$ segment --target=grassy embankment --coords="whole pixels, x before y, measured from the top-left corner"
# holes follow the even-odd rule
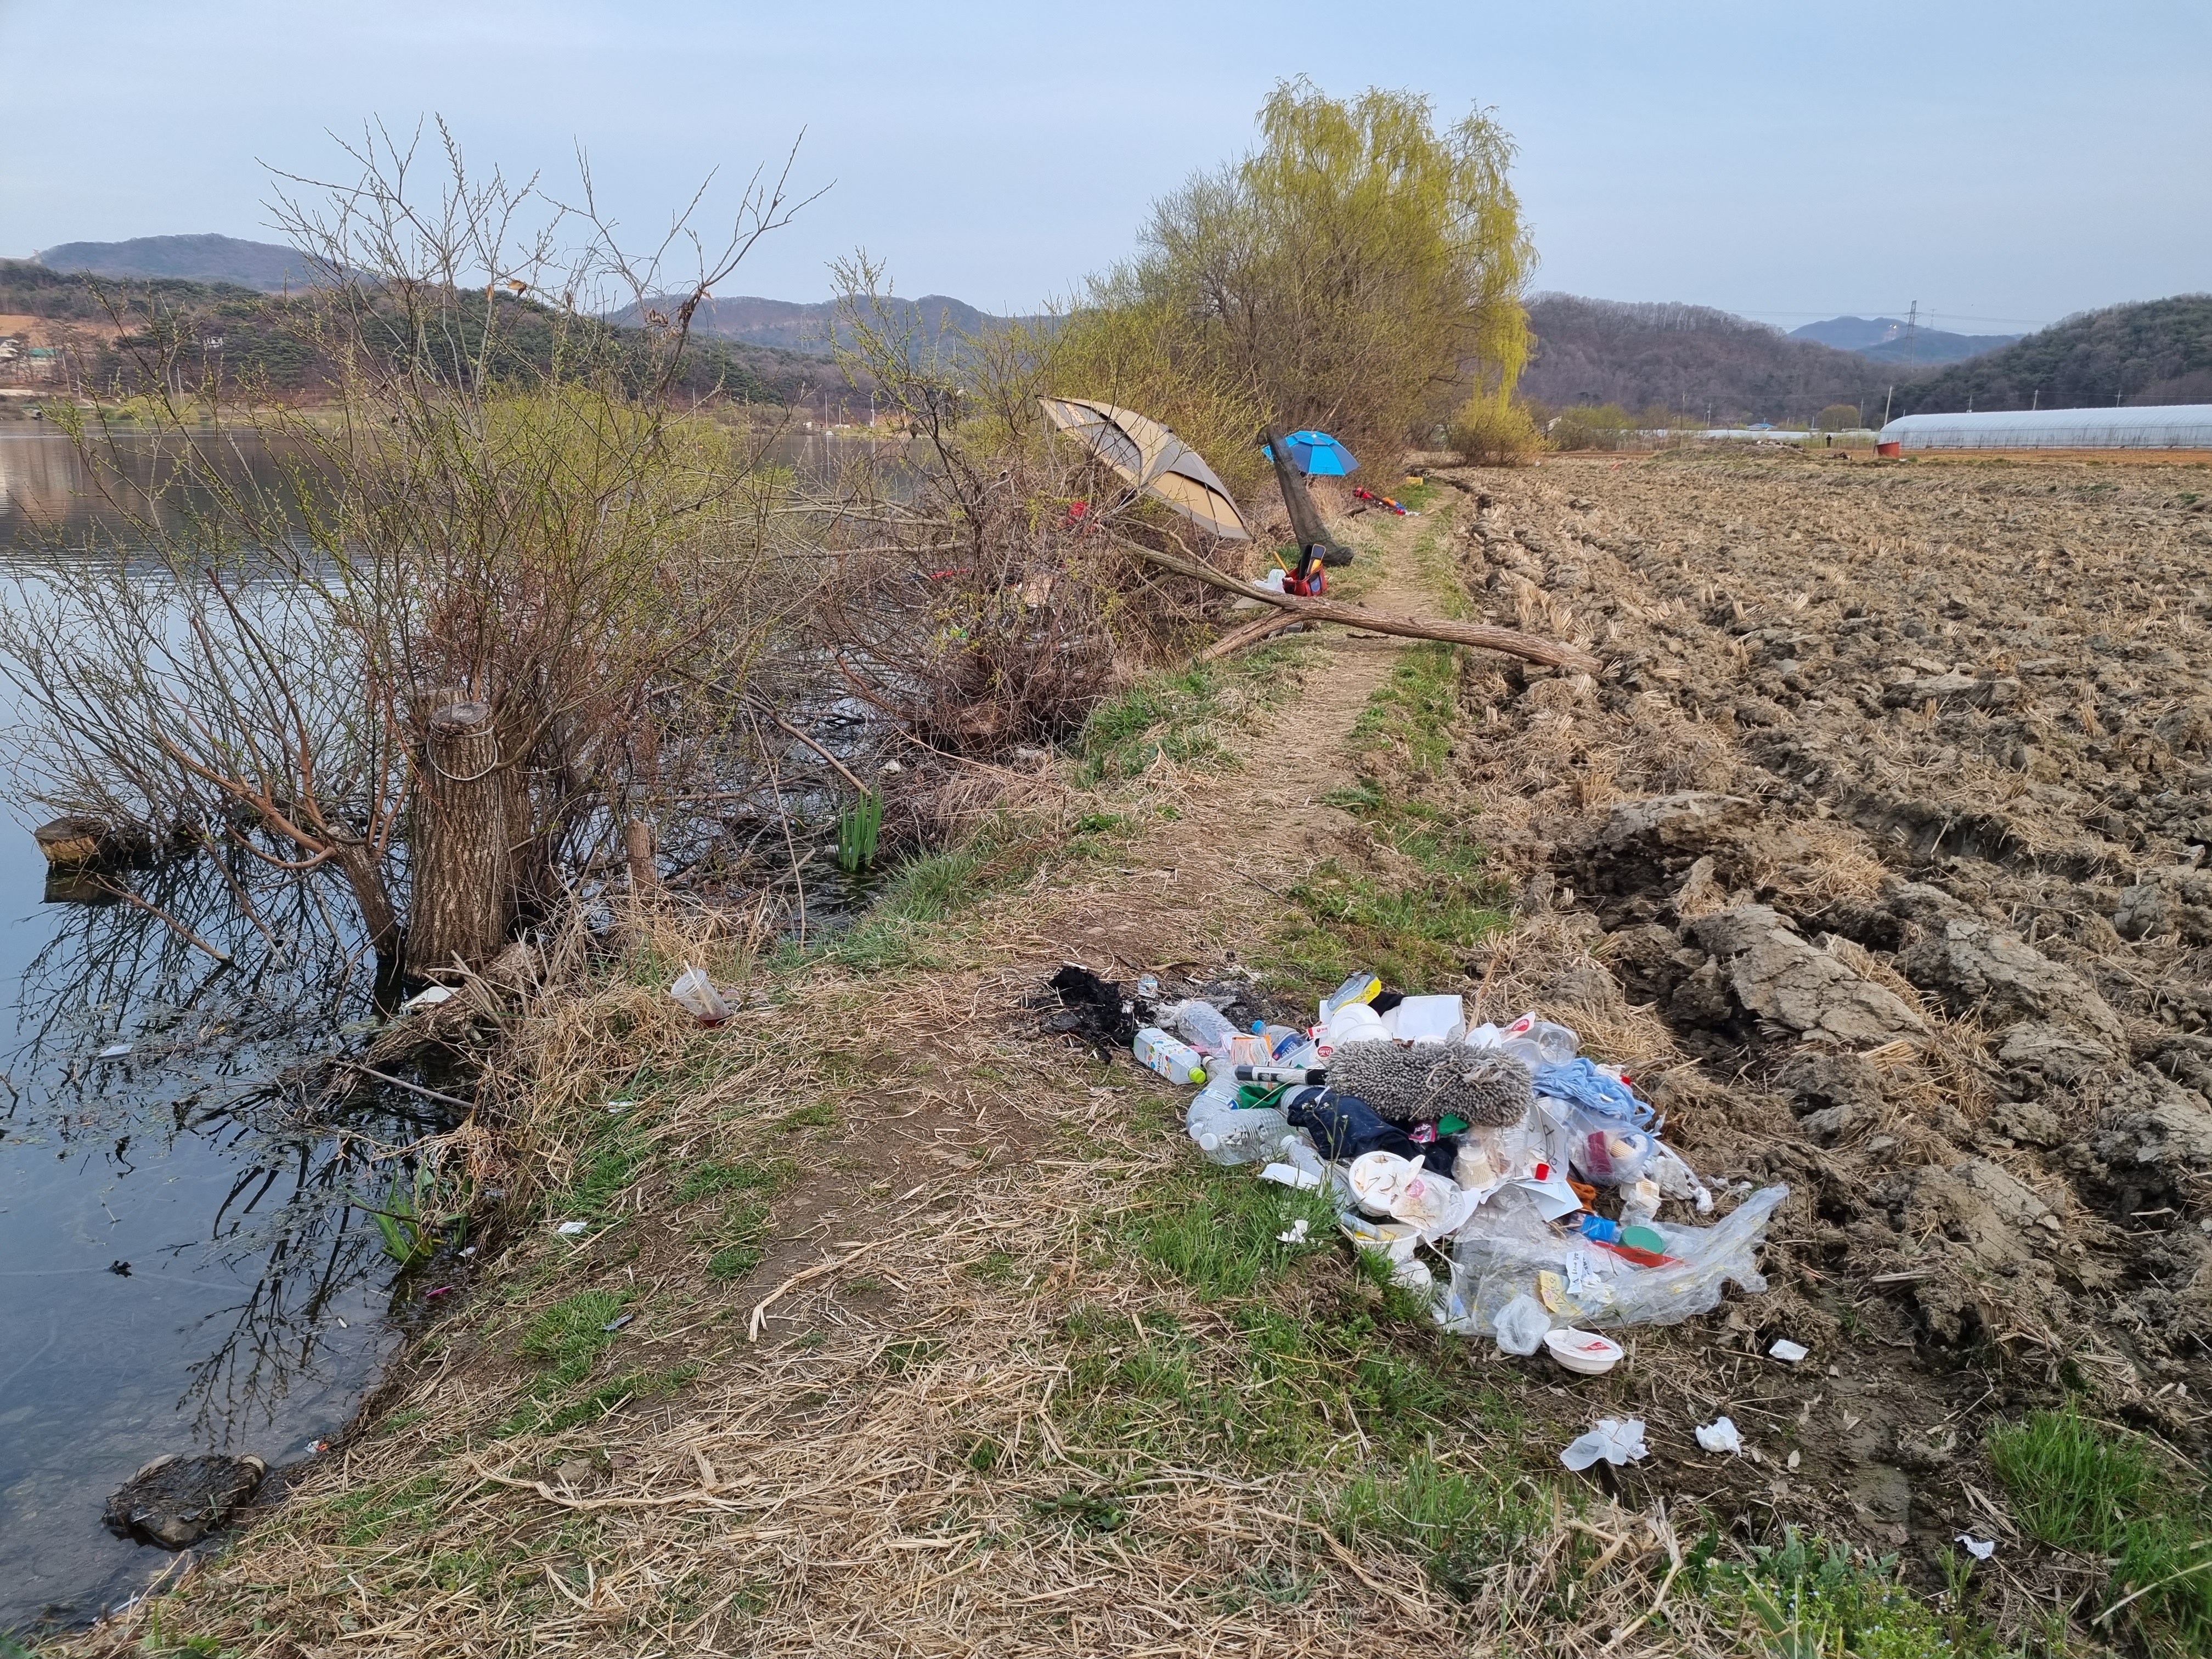
[[[1893,1565],[1799,1540],[1746,1554],[1696,1511],[1632,1515],[1559,1468],[1532,1412],[1548,1387],[1476,1343],[1439,1336],[1414,1298],[1340,1244],[1316,1201],[1196,1161],[1180,1130],[1181,1095],[1128,1068],[1035,1039],[1020,1000],[1065,953],[1116,972],[1238,957],[1293,1002],[1368,963],[1402,984],[1463,989],[1468,951],[1510,922],[1474,830],[1442,786],[1457,714],[1457,656],[1443,647],[1343,650],[1303,642],[1142,683],[1100,711],[1050,787],[957,848],[910,862],[860,926],[816,949],[719,962],[746,992],[741,1016],[713,1033],[679,1022],[660,993],[685,943],[671,935],[516,1022],[531,1082],[518,1103],[505,1243],[417,1346],[353,1441],[210,1568],[90,1641],[94,1650],[276,1654],[345,1642],[407,1650],[876,1652],[894,1645],[979,1651],[1358,1653],[1491,1647],[1612,1652],[1997,1653],[1966,1578],[1934,1601],[1900,1588]],[[1431,586],[1449,572],[1427,520],[1363,538]],[[1278,1239],[1299,1218],[1319,1243]]]

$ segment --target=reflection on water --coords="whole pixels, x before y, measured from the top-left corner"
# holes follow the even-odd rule
[[[393,1267],[350,1194],[381,1194],[406,1161],[392,1153],[437,1127],[386,1096],[313,1100],[282,1081],[289,1066],[345,1042],[374,1013],[373,963],[349,936],[336,893],[290,882],[244,858],[227,867],[204,858],[129,872],[130,888],[233,960],[222,963],[168,925],[82,878],[50,878],[25,824],[0,819],[0,1631],[90,1615],[139,1588],[169,1557],[110,1536],[100,1524],[104,1498],[148,1459],[171,1450],[252,1450],[281,1465],[340,1428],[396,1345]],[[82,534],[117,521],[83,497],[84,473],[58,434],[0,434],[0,559],[33,576],[46,532]],[[161,459],[142,447],[131,462],[142,488],[160,478]],[[276,474],[265,454],[240,462]]]
[[[109,1536],[100,1522],[105,1497],[154,1455],[199,1449],[254,1450],[279,1466],[341,1428],[397,1345],[394,1270],[350,1194],[382,1194],[407,1162],[393,1152],[438,1127],[388,1094],[319,1102],[267,1084],[304,1058],[343,1046],[374,1013],[372,967],[349,936],[337,894],[316,884],[294,885],[249,860],[195,860],[130,873],[132,890],[234,960],[226,967],[161,921],[79,878],[50,878],[25,823],[0,815],[0,1632],[52,1620],[82,1621],[139,1587],[169,1558]],[[59,433],[0,430],[0,567],[32,580],[62,544],[127,535],[127,515],[92,498],[87,470]],[[778,440],[766,457],[811,480],[825,479],[869,442],[794,433]],[[157,444],[126,438],[118,452],[133,512],[148,513],[169,469]],[[809,926],[835,927],[867,898],[873,876],[809,878]],[[230,463],[240,481],[281,488],[286,457],[269,447],[243,443]],[[800,795],[782,803],[805,818],[835,808]]]

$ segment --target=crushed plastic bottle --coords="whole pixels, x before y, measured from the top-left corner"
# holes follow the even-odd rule
[[[1526,1061],[1529,1055],[1518,1045],[1526,1045],[1539,1066],[1563,1065],[1575,1058],[1580,1048],[1579,1035],[1570,1028],[1539,1018],[1532,1011],[1503,1030],[1501,1046]]]
[[[1211,1003],[1192,998],[1177,1003],[1161,1012],[1164,1024],[1202,1053],[1210,1055],[1228,1054],[1238,1033],[1231,1021]]]
[[[1186,1085],[1206,1081],[1203,1054],[1157,1026],[1146,1026],[1136,1032],[1132,1050],[1138,1061],[1175,1084]]]
[[[1273,1157],[1291,1129],[1285,1114],[1271,1108],[1238,1108],[1234,1080],[1224,1079],[1210,1084],[1191,1103],[1186,1120],[1188,1132],[1208,1161],[1221,1164],[1244,1164]]]

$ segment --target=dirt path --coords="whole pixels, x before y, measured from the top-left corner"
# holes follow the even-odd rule
[[[1048,840],[1017,888],[978,896],[888,948],[891,961],[757,981],[764,999],[709,1036],[675,1024],[647,976],[538,1017],[538,1149],[555,1194],[499,1257],[461,1287],[344,1449],[291,1474],[292,1498],[163,1601],[163,1634],[198,1633],[238,1654],[600,1652],[1366,1654],[1376,1644],[1449,1651],[1465,1614],[1408,1560],[1365,1561],[1301,1516],[1316,1468],[1255,1465],[1199,1439],[1102,1428],[1123,1385],[1096,1377],[1099,1322],[1230,1343],[1221,1312],[1130,1255],[1118,1231],[1169,1187],[1206,1231],[1176,1093],[1036,1037],[1023,1000],[1065,958],[1113,973],[1218,967],[1267,935],[1290,885],[1321,860],[1377,855],[1360,823],[1322,798],[1354,780],[1352,729],[1407,647],[1353,636],[1300,645],[1289,687],[1248,680],[1210,767],[1161,760],[1109,794],[1110,835]],[[1362,600],[1402,611],[1437,606],[1452,498],[1437,517],[1356,524]],[[117,1652],[143,1635],[143,1611],[101,1628],[82,1650]],[[1365,1443],[1358,1420],[1327,1431],[1325,1464]],[[1340,1297],[1376,1293],[1316,1259]],[[548,1237],[559,1218],[585,1220],[580,1239]],[[1351,1341],[1379,1341],[1360,1313]]]
[[[1964,1650],[2110,1593],[2095,1552],[2040,1549],[1986,1449],[1991,1429],[2068,1398],[2185,1474],[2204,1452],[2212,1370],[2212,704],[2197,666],[2212,526],[2174,469],[1891,469],[1786,462],[1571,463],[1465,477],[1427,519],[1357,521],[1358,597],[1394,611],[1444,609],[1577,640],[1617,665],[1599,681],[1384,640],[1333,639],[1158,692],[1158,737],[1087,783],[1069,758],[975,845],[918,866],[878,916],[805,963],[759,966],[740,1016],[713,1034],[676,1023],[660,989],[685,940],[653,940],[629,981],[553,1000],[522,1028],[538,1079],[524,1116],[546,1187],[485,1268],[459,1272],[428,1335],[349,1445],[297,1474],[295,1497],[163,1603],[162,1632],[241,1654],[1310,1655],[1741,1651],[1747,1604],[1675,1578],[1691,1544],[1742,1560],[1790,1528],[1905,1559],[1919,1592],[1855,1579],[1904,1652]],[[1176,1091],[1039,1031],[1034,994],[1063,959],[1115,976],[1224,977],[1288,1012],[1354,964],[1477,999],[1482,1018],[1539,1009],[1635,1073],[1728,1211],[1755,1187],[1789,1184],[1762,1257],[1769,1289],[1676,1326],[1638,1328],[1613,1375],[1583,1380],[1452,1337],[1337,1248],[1282,1243],[1294,1199],[1193,1158]],[[1561,1485],[1555,1450],[1601,1414],[1644,1419],[1650,1456]],[[1727,1412],[1746,1436],[1743,1456],[1705,1454],[1691,1431]],[[143,1608],[83,1644],[118,1654],[147,1633]],[[1958,1533],[2000,1540],[1992,1565],[1966,1569]],[[1794,1367],[1767,1357],[1784,1335],[1812,1350]]]

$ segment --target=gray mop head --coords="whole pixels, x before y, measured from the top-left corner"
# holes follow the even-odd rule
[[[1328,1062],[1328,1086],[1365,1100],[1382,1118],[1402,1124],[1432,1122],[1453,1114],[1478,1127],[1498,1127],[1520,1121],[1534,1102],[1530,1070],[1510,1055],[1455,1044],[1401,1044],[1387,1039],[1347,1043],[1334,1049]]]

